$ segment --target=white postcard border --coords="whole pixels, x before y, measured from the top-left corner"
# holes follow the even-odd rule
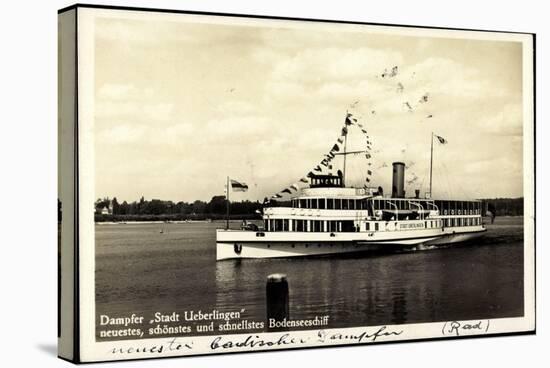
[[[403,28],[396,26],[365,25],[315,22],[291,22],[282,20],[182,14],[81,8],[77,10],[78,20],[78,68],[79,186],[79,240],[80,262],[79,266],[80,288],[80,357],[82,362],[166,357],[174,356],[313,347],[453,337],[453,332],[445,334],[445,328],[450,329],[449,323],[455,322],[462,326],[475,326],[481,323],[484,328],[461,329],[458,336],[477,336],[535,331],[535,278],[534,147],[533,38],[529,34],[498,33],[417,28]],[[112,351],[167,345],[173,338],[159,338],[104,342],[95,342],[95,237],[93,205],[95,199],[94,180],[94,34],[95,19],[101,17],[115,17],[149,19],[161,19],[168,21],[187,19],[199,22],[247,25],[271,25],[276,22],[280,27],[315,28],[337,27],[339,31],[357,31],[451,38],[468,38],[482,40],[514,41],[523,43],[523,120],[524,204],[524,317],[483,320],[438,322],[430,323],[326,329],[326,333],[358,336],[363,333],[374,334],[379,330],[401,332],[397,335],[383,336],[358,342],[348,339],[320,342],[318,338],[319,329],[304,331],[253,333],[229,335],[219,335],[226,339],[241,341],[248,336],[258,336],[257,340],[276,341],[284,334],[307,341],[264,347],[238,347],[217,350],[210,347],[215,336],[176,337],[178,344],[192,344],[193,348],[185,350],[171,350],[167,348],[160,352],[136,352],[128,354],[117,354]]]

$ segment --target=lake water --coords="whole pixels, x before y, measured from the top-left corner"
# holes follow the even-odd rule
[[[242,317],[250,320],[265,321],[265,288],[267,274],[284,273],[289,277],[290,319],[305,319],[323,315],[330,315],[328,328],[408,323],[512,317],[523,315],[523,218],[497,218],[484,237],[470,243],[445,248],[394,254],[364,254],[341,257],[229,260],[216,262],[215,229],[223,227],[225,223],[139,224],[118,224],[96,225],[96,313],[98,326],[100,314],[106,314],[113,317],[139,314],[148,319],[156,312],[168,313],[201,310],[208,313],[214,309],[224,312],[244,310]]]

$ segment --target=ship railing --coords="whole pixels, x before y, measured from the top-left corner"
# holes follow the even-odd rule
[[[395,209],[396,217],[398,220],[399,216],[399,210],[398,206],[394,203],[390,201],[386,201],[386,203],[392,205]]]
[[[319,209],[299,208],[277,207],[265,208],[263,213],[264,217],[271,217],[298,216],[318,218],[325,217],[333,217],[335,216],[345,218],[354,218],[358,217],[362,218],[366,217],[369,213],[367,209]]]
[[[422,220],[424,220],[425,219],[424,208],[420,203],[412,201],[409,201],[409,203],[419,208],[419,213]]]

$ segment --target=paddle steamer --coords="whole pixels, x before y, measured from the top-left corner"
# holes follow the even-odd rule
[[[431,167],[430,172],[430,191],[422,199],[418,189],[413,197],[406,197],[404,188],[405,162],[393,162],[392,196],[384,196],[382,188],[358,188],[345,186],[345,159],[344,170],[334,174],[308,174],[309,187],[301,189],[290,201],[290,206],[265,206],[262,213],[263,227],[253,226],[239,230],[218,229],[216,234],[217,248],[217,259],[291,257],[324,255],[376,250],[413,249],[462,242],[481,236],[486,230],[482,218],[482,203],[478,200],[431,199]],[[433,162],[433,145],[434,135],[432,134],[432,158]]]

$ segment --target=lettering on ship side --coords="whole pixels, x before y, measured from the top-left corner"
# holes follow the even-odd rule
[[[424,228],[424,223],[400,223],[399,226],[400,229],[409,229]]]

